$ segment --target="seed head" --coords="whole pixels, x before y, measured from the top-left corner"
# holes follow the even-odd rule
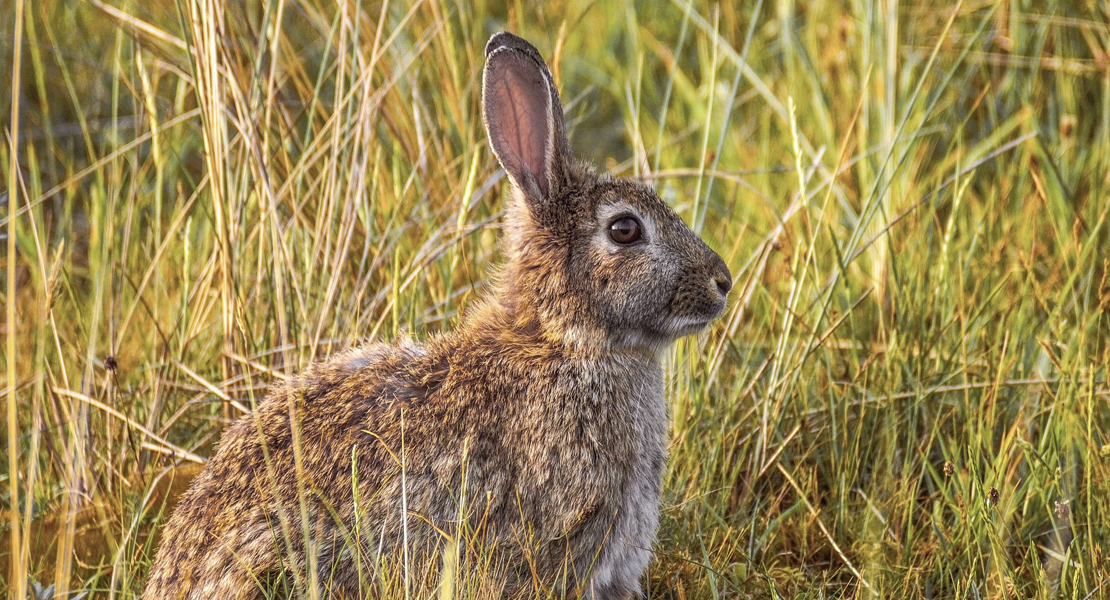
[[[987,504],[992,507],[997,506],[1000,500],[1000,493],[996,488],[992,486],[989,490],[987,494]]]

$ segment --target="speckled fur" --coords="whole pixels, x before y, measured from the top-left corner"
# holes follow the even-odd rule
[[[374,597],[368,585],[375,564],[400,564],[402,540],[407,538],[410,564],[437,565],[448,538],[459,536],[462,521],[470,538],[479,540],[496,593],[523,598],[546,592],[600,600],[638,597],[658,522],[661,476],[666,460],[666,415],[661,352],[678,337],[701,330],[722,311],[731,278],[725,265],[646,185],[598,175],[572,158],[563,132],[562,111],[547,66],[527,42],[503,32],[488,44],[483,109],[494,150],[515,185],[505,226],[505,261],[489,297],[470,310],[459,329],[423,342],[372,343],[311,366],[297,378],[276,388],[255,410],[226,429],[213,458],[182,499],[166,527],[144,598],[257,598],[279,577],[303,593],[308,563],[316,564],[322,595],[347,598]],[[611,218],[634,213],[643,224],[645,243],[623,248],[606,237]],[[504,123],[505,99],[531,101],[550,93],[548,106],[526,106],[532,121]],[[530,151],[504,142],[510,135],[527,142],[539,134],[547,150],[528,164],[513,159]],[[538,117],[546,117],[546,129],[530,130]],[[402,490],[409,516],[402,519]]]

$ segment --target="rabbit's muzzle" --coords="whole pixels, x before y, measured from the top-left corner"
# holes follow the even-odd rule
[[[670,304],[671,327],[675,329],[678,335],[688,335],[701,330],[722,313],[727,303],[727,296],[732,286],[731,274],[726,264],[717,254],[706,248],[708,257],[702,262],[689,268],[684,275]]]

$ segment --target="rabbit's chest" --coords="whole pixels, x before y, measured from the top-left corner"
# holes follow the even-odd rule
[[[595,589],[617,588],[638,589],[639,580],[648,564],[658,524],[662,474],[666,461],[666,413],[661,376],[659,381],[644,393],[639,404],[640,416],[635,423],[636,437],[641,441],[634,451],[623,457],[628,466],[627,479],[614,499],[615,509],[612,514],[611,531],[601,547],[591,578],[591,586]]]
[[[566,443],[553,445],[552,449],[566,462],[565,467],[575,471],[585,470],[593,476],[580,478],[583,494],[590,495],[591,491],[606,498],[635,498],[648,492],[658,496],[658,482],[664,465],[667,421],[661,369],[656,365],[627,364],[619,363],[607,369],[593,369],[586,375],[556,385],[555,389],[564,391],[566,396],[560,400],[562,416],[553,420],[557,434],[562,436]]]
[[[662,371],[656,366],[618,365],[605,377],[580,383],[577,393],[584,409],[566,420],[564,431],[579,430],[573,442],[560,450],[575,475],[566,480],[565,494],[556,494],[557,502],[570,500],[565,517],[578,528],[575,545],[586,560],[583,564],[593,564],[590,574],[591,585],[598,588],[610,587],[637,589],[639,579],[648,563],[658,523],[661,480],[666,461],[666,433],[667,423]]]

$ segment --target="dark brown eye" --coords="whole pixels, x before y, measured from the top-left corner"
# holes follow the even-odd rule
[[[615,243],[623,245],[631,244],[640,240],[642,236],[640,223],[634,217],[622,217],[613,222],[609,227],[609,233],[610,237]]]

